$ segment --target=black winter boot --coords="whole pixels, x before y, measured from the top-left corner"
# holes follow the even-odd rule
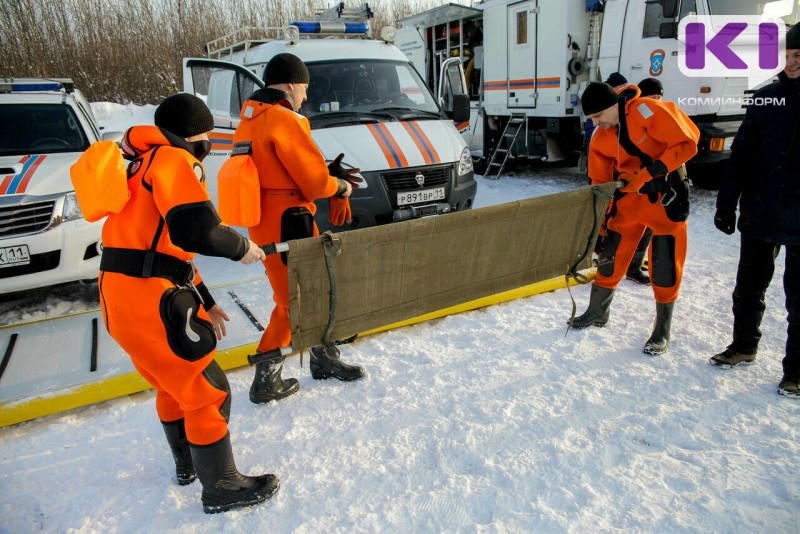
[[[653,331],[646,343],[643,349],[644,353],[650,355],[660,355],[666,353],[670,339],[670,333],[674,302],[663,304],[658,302],[656,306],[657,314]]]
[[[364,371],[362,367],[347,364],[341,361],[339,350],[334,344],[310,347],[310,368],[313,379],[326,379],[332,377],[344,381],[351,381],[359,379],[364,376]]]
[[[609,309],[615,290],[601,287],[594,284],[592,286],[589,305],[586,311],[581,315],[574,318],[571,323],[572,328],[581,329],[591,326],[603,327],[607,323],[609,316]]]
[[[257,504],[271,498],[280,487],[280,482],[274,474],[267,474],[254,477],[242,475],[235,466],[229,435],[212,444],[200,446],[191,444],[191,453],[202,487],[202,501],[204,512],[209,514],[227,511]]]
[[[642,264],[646,251],[642,251],[636,250],[626,273],[626,278],[642,285],[651,285],[649,274],[642,269]]]
[[[730,346],[722,352],[713,356],[709,361],[712,364],[724,368],[729,368],[741,364],[751,364],[756,359],[757,353],[756,351],[749,352],[739,351]]]
[[[294,378],[283,380],[281,376],[282,369],[285,359],[284,355],[279,354],[273,358],[257,363],[255,367],[255,377],[250,389],[249,397],[251,401],[256,404],[262,404],[274,400],[282,399],[297,392],[299,388],[299,382]]]
[[[193,482],[197,478],[190,451],[189,444],[186,436],[184,419],[180,419],[172,422],[161,422],[175,462],[177,481],[179,485],[187,485]]]
[[[793,398],[800,398],[800,378],[785,374],[784,375],[778,387],[778,394]]]

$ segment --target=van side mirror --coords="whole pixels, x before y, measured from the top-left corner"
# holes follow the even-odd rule
[[[668,39],[677,38],[678,23],[674,22],[665,22],[660,25],[659,30],[659,38],[664,39]]]
[[[452,110],[446,110],[446,115],[455,122],[465,122],[469,120],[470,114],[470,100],[468,95],[464,94],[454,94],[452,98]]]
[[[669,19],[675,18],[678,14],[678,4],[677,0],[663,0],[663,17]]]

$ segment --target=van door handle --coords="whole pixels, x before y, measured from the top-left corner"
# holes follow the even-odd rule
[[[642,69],[643,67],[643,65],[641,64],[635,64],[630,66],[631,69]]]

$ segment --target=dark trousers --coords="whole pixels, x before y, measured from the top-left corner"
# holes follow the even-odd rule
[[[732,347],[735,351],[750,353],[757,351],[761,335],[760,325],[765,309],[765,294],[774,274],[775,260],[782,245],[773,244],[744,233],[741,236],[740,258],[733,298],[734,330]],[[786,261],[783,281],[786,307],[788,314],[788,332],[785,357],[782,362],[784,374],[795,377],[800,376],[800,246],[786,246]]]

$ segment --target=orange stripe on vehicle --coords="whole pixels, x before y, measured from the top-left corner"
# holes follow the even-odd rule
[[[16,191],[17,194],[24,193],[28,185],[36,170],[46,157],[45,155],[40,155],[36,161],[32,165],[25,174],[22,179]]]
[[[381,149],[385,157],[390,168],[408,167],[408,163],[404,155],[397,145],[396,141],[386,127],[381,124],[368,124],[367,126],[373,136]]]
[[[509,80],[508,84],[509,84],[509,90],[534,89],[534,79],[519,79],[517,80]]]
[[[0,182],[0,195],[5,195],[9,185],[14,176],[15,175],[7,175],[3,180],[1,184]]]
[[[420,126],[414,121],[404,122],[402,124],[407,131],[422,155],[425,163],[429,165],[439,163],[440,159],[433,145]]]
[[[547,77],[545,78],[537,78],[536,83],[538,87],[547,88],[555,88],[560,87],[560,77]]]

